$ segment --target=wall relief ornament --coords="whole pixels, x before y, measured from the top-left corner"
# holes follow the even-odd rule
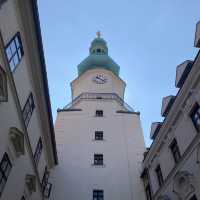
[[[177,195],[180,200],[186,200],[188,196],[195,192],[194,181],[194,176],[188,172],[186,171],[181,171],[177,173],[174,178],[173,188],[173,192]]]

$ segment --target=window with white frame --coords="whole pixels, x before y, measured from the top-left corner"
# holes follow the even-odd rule
[[[21,60],[24,54],[23,48],[21,40],[21,37],[19,32],[17,32],[14,36],[9,42],[6,46],[5,49],[7,57],[10,67],[11,71],[14,71],[17,66]]]

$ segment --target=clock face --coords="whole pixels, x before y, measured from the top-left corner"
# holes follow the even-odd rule
[[[98,74],[93,77],[93,81],[98,84],[103,84],[107,82],[107,78],[103,75],[102,74]]]

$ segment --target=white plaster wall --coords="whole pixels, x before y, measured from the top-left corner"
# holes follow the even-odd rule
[[[26,154],[18,158],[16,157],[9,140],[9,135],[8,135],[10,127],[16,127],[22,130],[20,124],[17,113],[12,93],[11,92],[9,82],[8,83],[8,102],[0,103],[0,127],[1,125],[0,134],[0,161],[5,151],[8,153],[11,160],[13,166],[1,198],[3,200],[20,200],[22,196],[25,192],[27,194],[30,200],[37,200],[41,199],[39,192],[38,185],[37,186],[37,191],[31,194],[30,196],[25,185],[25,178],[26,174],[34,174],[33,167],[26,149]],[[0,10],[0,27],[3,38],[5,44],[7,44],[10,40],[18,31],[20,32],[23,45],[24,46],[25,42],[23,38],[23,33],[17,13],[17,1],[11,0],[7,0],[2,6]],[[13,73],[14,79],[22,110],[25,103],[30,92],[34,93],[31,80],[31,74],[28,72],[27,67],[29,64],[26,50],[22,59],[17,67]],[[36,107],[33,112],[28,127],[28,132],[33,152],[34,153],[40,135],[42,135],[42,131],[39,120],[37,106],[37,101],[35,97],[34,99]],[[40,179],[42,179],[44,171],[46,164],[46,160],[43,151],[41,157],[39,161],[38,168]],[[2,60],[0,54],[0,63],[4,68]]]
[[[99,93],[97,92],[104,93],[115,93],[119,95],[122,99],[124,98],[125,82],[124,82],[119,78],[109,71],[104,69],[93,69],[87,71],[77,79],[74,80],[71,84],[72,90],[72,94],[73,98],[77,97],[79,95],[84,92]],[[107,79],[107,82],[104,84],[96,84],[93,82],[93,78],[98,74],[104,75]]]
[[[23,196],[24,192],[29,195],[29,194],[25,185],[25,175],[28,174],[33,174],[33,169],[27,152],[26,145],[25,148],[25,155],[24,155],[20,157],[16,157],[16,155],[11,143],[9,139],[9,129],[12,127],[16,127],[20,130],[22,130],[20,124],[18,117],[17,112],[12,94],[10,88],[9,81],[8,84],[8,102],[6,102],[0,103],[0,127],[1,125],[0,134],[0,160],[1,160],[5,152],[7,152],[11,161],[12,165],[12,168],[7,181],[5,187],[1,196],[1,200],[18,200]],[[37,188],[37,192],[32,194],[29,199],[37,200],[35,199],[40,199],[39,194]],[[0,63],[3,67],[2,63],[1,56],[0,59]]]
[[[141,181],[140,180],[140,169],[142,157],[144,150],[144,144],[139,116],[134,114],[119,114],[115,112],[121,108],[116,102],[110,101],[83,101],[75,108],[82,108],[84,111],[72,112],[60,112],[58,114],[55,126],[57,146],[58,150],[59,164],[55,169],[52,175],[53,186],[52,199],[64,200],[66,197],[70,200],[75,200],[80,199],[85,200],[92,199],[92,193],[93,189],[103,189],[105,199],[114,199],[119,200],[124,199],[128,200],[145,199]],[[105,166],[93,166],[93,157],[94,153],[103,153]],[[104,130],[104,141],[94,141],[94,134],[95,130]],[[95,117],[95,109],[103,109],[104,113],[104,117]]]

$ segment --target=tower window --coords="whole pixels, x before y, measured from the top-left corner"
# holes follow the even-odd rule
[[[33,95],[31,92],[26,102],[22,112],[23,112],[23,116],[26,127],[27,127],[31,117],[34,109],[35,107],[33,96]]]
[[[95,131],[95,140],[103,140],[103,131]]]
[[[97,53],[101,53],[101,49],[97,49]]]
[[[103,110],[96,110],[96,117],[103,117]]]
[[[94,154],[94,165],[103,165],[103,154]]]
[[[18,32],[10,41],[6,46],[6,49],[5,47],[7,57],[10,67],[11,71],[15,71],[14,70],[21,60],[24,53],[23,50],[23,48],[21,40],[20,33]]]
[[[104,200],[104,191],[102,190],[93,190],[93,200]]]
[[[7,81],[6,74],[2,67],[0,65],[0,102],[8,101],[7,100]]]
[[[26,200],[24,195],[23,197],[22,195],[21,200]]]
[[[8,179],[8,177],[10,173],[12,166],[12,165],[7,153],[4,153],[4,155],[1,161],[0,166],[0,197],[2,193],[6,183]]]
[[[197,104],[196,103],[191,113],[191,118],[195,127],[199,133],[200,129],[200,106]]]
[[[157,177],[159,185],[160,186],[162,186],[164,182],[164,181],[161,169],[160,165],[158,165],[155,170]]]
[[[174,139],[170,145],[170,148],[174,159],[175,163],[178,163],[181,157],[181,156],[178,145],[176,139]]]
[[[42,151],[43,146],[41,137],[40,137],[38,142],[37,145],[34,155],[34,159],[36,163],[36,166],[38,164]]]
[[[197,199],[196,195],[194,195],[188,200],[197,200]]]

